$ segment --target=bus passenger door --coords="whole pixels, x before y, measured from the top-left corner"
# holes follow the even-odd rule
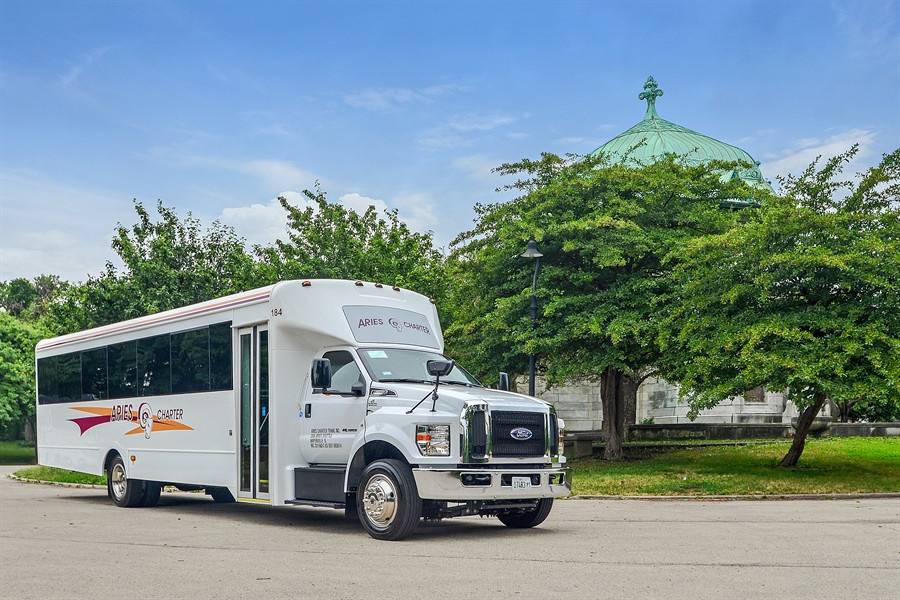
[[[354,354],[348,350],[330,350],[321,356],[330,360],[332,369],[332,386],[327,390],[313,390],[304,406],[303,443],[303,453],[307,463],[321,465],[346,465],[350,459],[350,452],[354,441],[363,429],[366,412],[368,383]]]
[[[269,409],[270,405],[269,382],[269,345],[268,330],[266,326],[247,327],[239,330],[240,367],[239,476],[238,497],[246,499],[269,500]]]

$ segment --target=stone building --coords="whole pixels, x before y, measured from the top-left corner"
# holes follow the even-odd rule
[[[740,178],[752,187],[772,189],[759,168],[760,163],[742,149],[661,118],[656,111],[656,101],[664,92],[650,76],[638,98],[646,102],[645,117],[632,127],[617,135],[595,150],[593,154],[603,153],[615,162],[636,166],[652,162],[667,154],[678,154],[688,163],[701,164],[716,160],[745,162],[748,166],[723,173],[722,178]],[[789,423],[791,418],[797,416],[797,410],[783,393],[756,388],[739,397],[725,399],[716,407],[702,412],[694,422],[719,423]],[[537,395],[556,406],[569,431],[599,431],[602,423],[602,413],[599,382],[575,381],[548,389],[539,378],[536,387]],[[635,423],[650,422],[661,424],[692,422],[687,418],[688,408],[686,402],[678,400],[678,387],[660,378],[649,377],[638,388]],[[753,206],[754,198],[740,198],[722,202],[727,207]],[[519,389],[525,389],[528,383],[523,379],[517,382]]]

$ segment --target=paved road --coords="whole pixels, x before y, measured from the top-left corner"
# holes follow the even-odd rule
[[[216,505],[196,494],[165,494],[159,508],[119,509],[110,504],[103,491],[22,484],[0,477],[0,597],[7,598],[276,598],[451,598],[469,600],[480,598],[729,598],[896,598],[900,583],[900,500],[747,502],[560,501],[545,524],[532,531],[510,531],[493,519],[466,518],[423,528],[409,541],[389,543],[376,541],[329,509],[271,508],[248,505]]]

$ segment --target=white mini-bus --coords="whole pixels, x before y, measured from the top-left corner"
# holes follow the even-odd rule
[[[398,539],[409,535],[421,519],[493,514],[509,527],[534,527],[547,517],[554,499],[571,493],[563,453],[563,424],[549,403],[508,391],[485,388],[462,368],[442,355],[443,339],[435,305],[423,295],[396,287],[359,281],[311,280],[287,282],[39,342],[36,348],[38,463],[107,477],[109,498],[120,507],[155,506],[165,485],[206,492],[215,500],[342,508],[376,539]]]

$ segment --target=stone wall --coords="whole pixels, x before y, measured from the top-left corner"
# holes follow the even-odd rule
[[[570,382],[563,386],[557,386],[547,389],[545,378],[537,377],[535,386],[536,396],[552,404],[556,407],[558,415],[564,420],[567,431],[597,431],[601,430],[602,414],[599,382],[580,381]],[[520,392],[527,393],[528,387],[527,377],[518,377],[515,382],[515,389]]]
[[[650,377],[644,381],[638,389],[635,422],[639,424],[646,421],[656,424],[715,424],[719,423],[742,424],[788,424],[799,413],[783,393],[759,389],[748,391],[747,397],[740,396],[726,399],[713,408],[704,411],[692,422],[688,417],[688,407],[686,402],[678,398],[678,386],[657,377]],[[536,380],[536,394],[539,398],[552,403],[565,421],[567,430],[571,432],[599,431],[602,426],[602,410],[599,381],[575,380],[547,389],[545,379],[539,376]],[[513,382],[515,390],[527,392],[527,377],[521,375]],[[830,417],[830,406],[826,405],[820,415]]]
[[[630,441],[650,441],[696,439],[712,440],[735,439],[780,438],[792,437],[793,431],[789,424],[770,424],[748,423],[743,424],[721,423],[696,423],[637,425],[630,425],[628,437]]]
[[[829,434],[836,437],[861,436],[900,436],[900,422],[884,422],[880,423],[830,423]]]

